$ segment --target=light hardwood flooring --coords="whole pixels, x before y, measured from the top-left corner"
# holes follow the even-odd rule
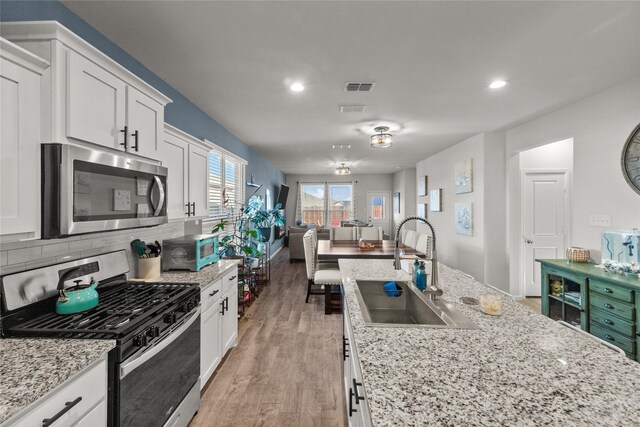
[[[534,311],[538,313],[541,313],[541,298],[539,297],[528,297],[526,298],[518,301],[522,304],[528,307]]]
[[[311,296],[309,302],[304,304],[307,280],[304,263],[289,264],[287,247],[282,249],[273,260],[271,282],[239,321],[239,336],[237,346],[231,350],[203,392],[199,412],[191,422],[190,427],[214,426],[346,426],[346,415],[342,385],[342,318],[340,314],[324,315],[323,295]]]

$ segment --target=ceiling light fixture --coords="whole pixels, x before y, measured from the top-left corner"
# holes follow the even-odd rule
[[[338,175],[349,175],[350,173],[350,167],[346,166],[347,165],[343,162],[342,161],[341,165],[336,167],[336,169],[335,173]]]
[[[374,128],[374,131],[379,133],[371,136],[371,147],[376,148],[386,148],[392,146],[392,138],[391,140],[392,135],[388,133],[390,127],[384,126],[379,126]]]
[[[291,91],[296,92],[300,92],[304,91],[305,88],[303,84],[299,82],[294,82],[290,87]]]
[[[494,80],[489,86],[489,88],[494,89],[496,89],[504,87],[506,85],[506,81],[502,80]]]

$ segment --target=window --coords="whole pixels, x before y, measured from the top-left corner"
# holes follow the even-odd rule
[[[243,206],[245,195],[245,185],[246,163],[244,160],[230,154],[220,149],[216,148],[209,152],[209,173],[208,190],[209,216],[213,218],[219,218],[229,216],[235,216]]]
[[[305,223],[310,224],[314,224],[318,227],[323,227],[327,226],[336,227],[341,225],[341,221],[349,220],[353,218],[353,185],[350,183],[338,183],[334,184],[326,183],[300,183],[300,207],[301,213],[297,216]]]
[[[385,197],[381,196],[373,196],[371,199],[371,210],[370,215],[371,219],[376,220],[382,220],[386,219],[385,216]]]

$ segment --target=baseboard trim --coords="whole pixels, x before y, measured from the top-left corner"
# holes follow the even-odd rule
[[[282,250],[282,246],[280,246],[276,251],[271,254],[270,259],[271,260],[273,259],[276,254]]]

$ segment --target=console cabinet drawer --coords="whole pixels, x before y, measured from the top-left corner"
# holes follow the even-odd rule
[[[604,326],[632,339],[635,339],[635,323],[624,320],[623,319],[599,309],[593,308],[590,313],[590,321],[598,323]]]
[[[634,294],[632,290],[619,287],[599,280],[589,279],[589,287],[590,291],[598,293],[606,296],[610,298],[614,298],[623,301],[633,303],[634,299]]]
[[[225,294],[232,289],[237,288],[238,278],[238,274],[237,267],[235,267],[223,277],[222,282],[222,293]]]
[[[208,308],[212,306],[219,300],[222,295],[222,280],[218,279],[206,287],[201,290],[201,309],[202,313],[206,312]]]
[[[629,354],[636,354],[636,348],[635,341],[625,337],[618,333],[598,325],[592,324],[590,328],[590,333],[597,337],[602,339],[622,349]]]
[[[600,294],[591,292],[590,295],[590,305],[592,309],[600,309],[608,313],[612,313],[625,319],[631,321],[633,321],[635,317],[634,312],[634,305],[628,304],[615,299],[606,297]]]

